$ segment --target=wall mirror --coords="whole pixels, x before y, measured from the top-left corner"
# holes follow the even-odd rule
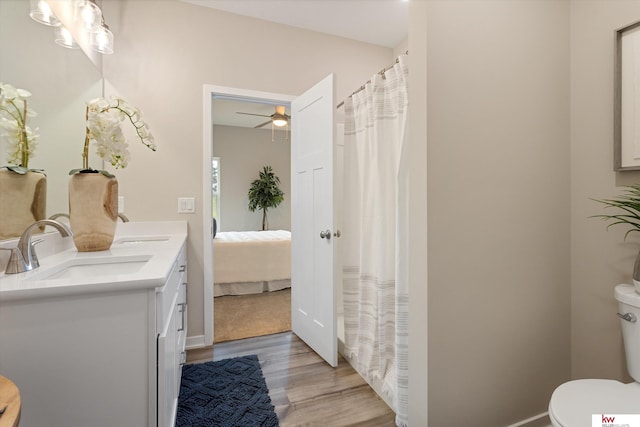
[[[640,112],[640,21],[616,31],[615,60],[615,89],[614,112],[614,171],[640,170],[640,116],[637,112]]]
[[[68,172],[72,169],[81,167],[85,128],[85,101],[102,96],[103,90],[102,74],[81,49],[66,49],[54,43],[54,29],[35,22],[29,16],[29,2],[24,0],[0,0],[0,81],[30,91],[29,105],[37,112],[37,117],[30,119],[29,125],[33,128],[38,128],[39,140],[35,155],[30,159],[29,168],[44,169],[47,176],[47,216],[68,212]],[[0,141],[0,167],[7,164],[7,148]]]

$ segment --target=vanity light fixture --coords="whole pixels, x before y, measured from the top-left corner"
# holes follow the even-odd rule
[[[63,47],[71,49],[78,49],[79,45],[76,43],[71,34],[65,27],[61,25],[55,29],[55,43]]]
[[[90,46],[93,50],[103,54],[113,54],[114,36],[105,22],[102,11],[95,0],[76,0],[72,3],[73,11],[73,23],[66,23],[72,26],[72,30],[79,31],[86,34],[86,38],[81,38],[81,40],[88,40]],[[77,49],[80,47],[73,37],[69,29],[64,27],[54,13],[46,0],[30,0],[30,17],[36,21],[46,25],[55,27],[55,42],[62,47],[73,49]]]
[[[30,0],[30,11],[29,16],[36,21],[40,23],[48,26],[52,26],[56,27],[61,25],[60,21],[57,18],[53,13],[48,3],[44,0]]]

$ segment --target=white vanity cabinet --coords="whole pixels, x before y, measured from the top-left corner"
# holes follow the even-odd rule
[[[141,254],[149,258],[144,267],[132,274],[117,274],[119,265],[114,263],[112,276],[108,282],[97,276],[80,279],[35,280],[37,273],[28,273],[19,278],[0,276],[0,374],[12,379],[20,390],[22,402],[21,427],[107,427],[120,426],[143,427],[174,427],[180,383],[181,365],[184,361],[187,320],[186,291],[187,286],[186,239],[186,225],[179,221],[178,233],[165,232],[163,241],[158,243],[114,244],[108,253],[78,254],[73,249],[67,256],[72,259],[111,256],[120,260]],[[65,257],[63,253],[40,260],[42,271],[58,262],[56,256]]]
[[[187,287],[186,254],[183,248],[180,255],[174,264],[170,278],[164,288],[157,292],[157,305],[159,309],[156,324],[158,335],[158,426],[174,426],[180,386],[182,364],[186,363],[186,352],[185,348],[186,342],[187,316],[186,291]]]

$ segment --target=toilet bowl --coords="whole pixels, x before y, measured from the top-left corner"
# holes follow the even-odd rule
[[[580,427],[591,426],[592,414],[631,414],[640,413],[640,383],[637,382],[626,384],[614,380],[598,379],[585,379],[567,382],[561,385],[553,392],[549,406],[549,417],[554,427]]]
[[[591,426],[592,414],[640,414],[640,296],[632,285],[617,285],[614,293],[618,304],[621,321],[628,370],[635,382],[626,384],[614,380],[600,379],[585,379],[570,381],[561,385],[553,392],[549,405],[549,417],[554,427],[580,427]]]

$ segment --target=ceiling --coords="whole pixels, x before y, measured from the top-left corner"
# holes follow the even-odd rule
[[[401,0],[180,0],[184,2],[232,13],[341,37],[391,48],[398,46],[407,38],[408,24],[408,2]],[[213,106],[215,125],[222,125],[246,127],[252,127],[265,122],[269,118],[237,114],[238,111],[267,115],[273,114],[275,110],[273,105],[223,99],[215,99]],[[285,114],[290,114],[288,105]],[[269,125],[262,129],[272,129]]]
[[[409,2],[405,0],[181,0],[188,3],[212,8],[232,13],[328,34],[391,48],[395,48],[407,38]]]

